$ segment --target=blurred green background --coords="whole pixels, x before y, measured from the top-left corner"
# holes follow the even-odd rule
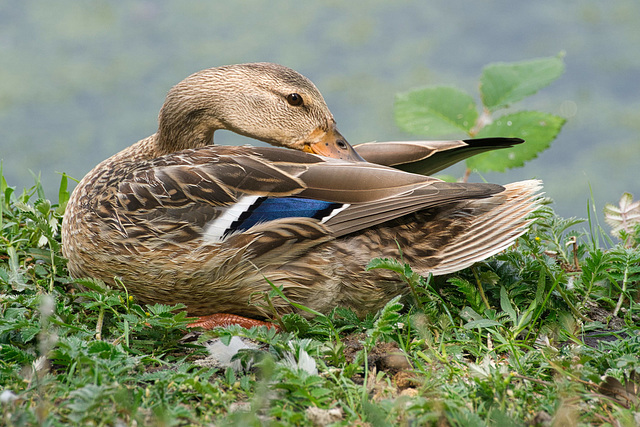
[[[554,0],[527,1],[493,0],[478,2],[454,0],[412,1],[322,1],[312,2],[247,0],[242,2],[152,1],[117,2],[64,0],[58,1],[30,0],[18,2],[0,1],[0,156],[8,183],[20,189],[34,184],[29,170],[40,173],[49,197],[54,198],[60,178],[55,172],[65,172],[79,179],[101,160],[155,131],[157,114],[170,87],[197,70],[230,63],[272,61],[294,68],[314,81],[324,95],[343,133],[351,143],[420,138],[402,133],[393,122],[394,94],[424,85],[453,84],[476,95],[481,68],[489,62],[526,60],[565,52],[566,73],[549,87],[514,107],[521,109],[538,109],[563,116],[569,120],[551,148],[523,167],[504,174],[472,175],[472,180],[484,179],[500,183],[534,177],[544,179],[547,194],[556,200],[555,208],[561,215],[586,217],[591,188],[599,211],[606,202],[616,202],[625,190],[639,197],[640,135],[640,3],[636,0],[559,2]],[[236,144],[252,142],[227,132],[217,132],[216,143]],[[446,173],[461,176],[462,165]]]

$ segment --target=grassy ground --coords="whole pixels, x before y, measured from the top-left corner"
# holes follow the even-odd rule
[[[1,180],[0,291],[0,425],[290,425],[501,425],[640,425],[639,387],[640,355],[640,234],[637,228],[622,243],[610,241],[596,223],[582,222],[583,233],[568,230],[580,221],[559,218],[546,206],[530,233],[520,239],[515,247],[484,263],[439,281],[419,277],[399,260],[373,260],[370,267],[396,270],[413,288],[412,298],[391,301],[380,313],[358,320],[351,312],[337,308],[330,316],[308,321],[292,314],[281,319],[288,331],[279,333],[265,328],[246,330],[235,327],[200,334],[187,333],[188,319],[180,307],[138,305],[134,296],[82,279],[82,289],[68,277],[60,249],[59,231],[63,208],[47,200],[39,185],[17,194]],[[216,337],[226,344],[235,335],[258,345],[239,352],[239,369],[207,363],[209,353],[202,344]],[[58,198],[63,206],[68,197],[65,177]],[[268,298],[277,298],[277,289]]]

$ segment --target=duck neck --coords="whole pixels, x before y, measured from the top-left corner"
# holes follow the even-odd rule
[[[155,155],[159,156],[187,149],[202,147],[213,144],[213,135],[215,131],[221,127],[201,116],[206,113],[197,111],[189,114],[185,117],[179,118],[172,120],[165,120],[161,117],[159,128],[155,140]],[[171,123],[180,123],[180,126],[172,126]]]

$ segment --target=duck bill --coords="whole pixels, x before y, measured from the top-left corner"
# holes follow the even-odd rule
[[[304,146],[304,151],[328,157],[357,162],[366,162],[354,149],[338,131],[334,128],[328,131],[319,128],[310,134]]]

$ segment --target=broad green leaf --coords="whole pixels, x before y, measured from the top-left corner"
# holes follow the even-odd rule
[[[492,123],[482,128],[477,137],[501,136],[506,137],[518,137],[524,139],[525,143],[503,150],[497,150],[480,154],[466,160],[467,167],[483,172],[494,171],[502,172],[507,169],[523,166],[525,162],[534,158],[542,151],[548,148],[565,123],[565,119],[551,114],[535,111],[524,111],[499,117]]]
[[[26,343],[30,341],[41,331],[41,327],[38,325],[34,325],[36,326],[31,326],[25,327],[20,330],[20,334],[22,341]]]
[[[428,87],[398,94],[396,98],[394,111],[397,125],[404,131],[414,134],[428,136],[438,136],[462,132],[468,133],[475,124],[478,116],[476,104],[470,95],[456,88],[439,86],[440,87]]]
[[[496,63],[487,65],[483,70],[480,80],[480,88],[482,101],[485,107],[492,111],[518,101],[535,93],[555,80],[564,72],[564,63],[561,56],[544,58],[511,63]]]

